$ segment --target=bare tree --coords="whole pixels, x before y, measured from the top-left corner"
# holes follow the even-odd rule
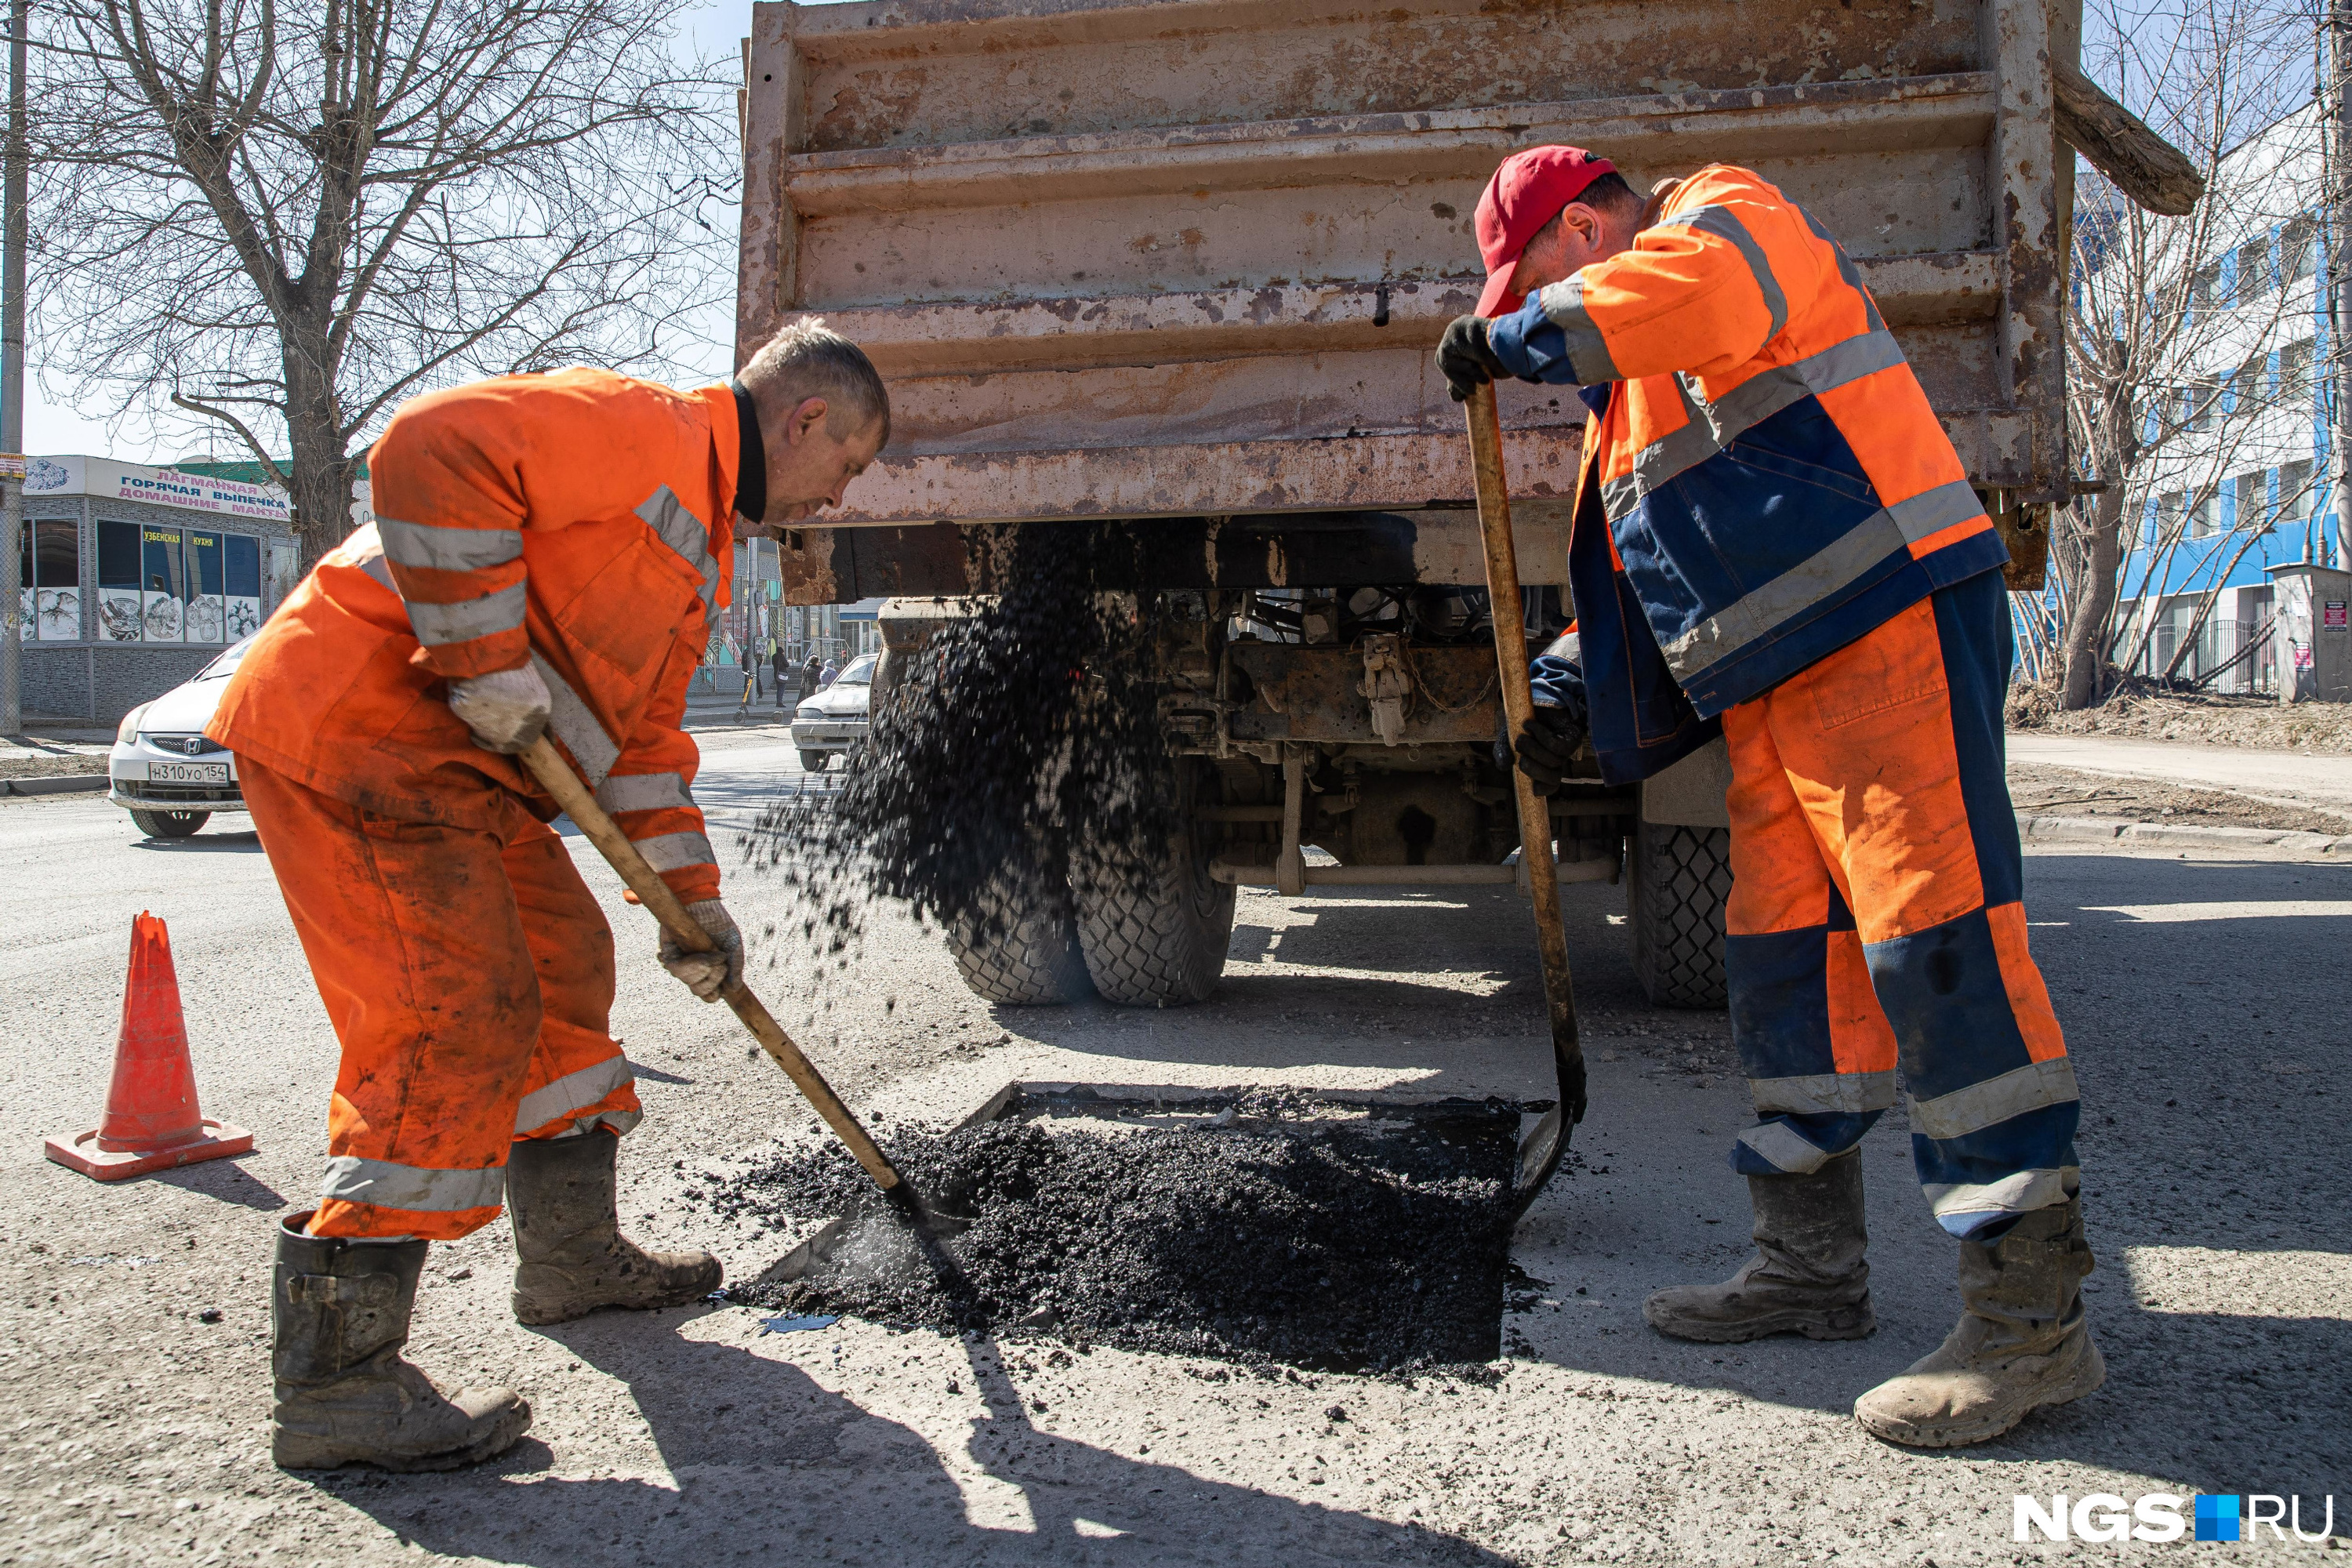
[[[2051,591],[2025,607],[2029,661],[2058,679],[2061,707],[2080,709],[2105,700],[2117,671],[2143,661],[2158,627],[2151,616],[2118,631],[2118,604],[2126,586],[2161,597],[2175,581],[2205,584],[2193,623],[2166,659],[2173,674],[2193,648],[2227,575],[2283,514],[2306,511],[2316,483],[2311,458],[2312,366],[2297,328],[2315,310],[2319,231],[2311,220],[2322,123],[2310,100],[2313,16],[2303,0],[2182,0],[2153,10],[2137,0],[2095,0],[2085,17],[2085,66],[2195,162],[2206,179],[2205,197],[2184,216],[2158,216],[2130,203],[2106,180],[2085,173],[2077,188],[2068,354],[2070,439],[2084,479],[2096,488],[2055,520]],[[2282,494],[2223,492],[2243,472],[2282,474]]]
[[[308,558],[347,532],[360,446],[408,395],[467,376],[580,362],[666,369],[692,314],[728,289],[728,247],[697,210],[731,174],[734,139],[717,68],[673,56],[663,0],[314,0],[290,12],[274,0],[44,0],[35,92],[37,325],[48,365],[104,384],[115,410],[178,408],[233,435],[289,489]]]

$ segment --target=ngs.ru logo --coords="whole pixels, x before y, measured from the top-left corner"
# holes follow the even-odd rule
[[[2301,1498],[2262,1494],[2202,1494],[2189,1498],[2172,1494],[2146,1494],[2131,1501],[2112,1494],[2089,1494],[2071,1502],[2065,1494],[2053,1494],[2045,1510],[2039,1497],[2014,1496],[2012,1541],[2028,1542],[2037,1531],[2045,1540],[2102,1542],[2129,1540],[2166,1543],[2187,1536],[2193,1519],[2193,1539],[2200,1542],[2234,1542],[2258,1539],[2257,1529],[2267,1525],[2275,1539],[2318,1542],[2333,1533],[2333,1496],[2326,1497],[2320,1529],[2306,1534],[2301,1524]],[[2190,1519],[2183,1519],[2184,1506],[2190,1510]]]

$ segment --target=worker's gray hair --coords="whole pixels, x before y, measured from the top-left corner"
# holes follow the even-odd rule
[[[835,439],[845,439],[879,420],[881,444],[887,445],[890,429],[890,404],[886,386],[866,353],[848,339],[826,327],[821,317],[803,318],[783,329],[754,353],[738,377],[756,395],[770,384],[780,387],[797,403],[811,397],[823,397],[828,404],[827,428]]]

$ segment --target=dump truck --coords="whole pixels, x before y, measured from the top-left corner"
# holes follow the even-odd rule
[[[2037,585],[2052,507],[2069,498],[2061,327],[2076,145],[2128,189],[2181,183],[2147,132],[2079,74],[2080,0],[872,0],[859,5],[755,5],[740,104],[745,156],[738,352],[812,314],[862,345],[892,386],[894,437],[840,510],[783,541],[784,597],[803,605],[883,596],[884,682],[941,622],[999,592],[1024,531],[1119,534],[1128,579],[1102,586],[1150,599],[1160,629],[1152,658],[1182,828],[1163,844],[1120,847],[1162,871],[1153,879],[1104,875],[1083,856],[1005,879],[1003,918],[949,933],[968,984],[988,1000],[1030,1005],[1092,988],[1113,1002],[1162,1006],[1206,997],[1225,962],[1238,885],[1308,898],[1342,889],[1510,884],[1520,834],[1502,763],[1491,615],[1520,614],[1536,644],[1568,620],[1568,529],[1585,409],[1564,387],[1499,387],[1523,605],[1488,605],[1463,419],[1431,360],[1444,325],[1479,296],[1475,206],[1496,163],[1528,145],[1571,142],[1611,157],[1636,187],[1720,160],[1754,167],[1805,205],[1853,257],[2011,548],[2012,585]],[[1729,767],[1719,742],[1635,787],[1575,778],[1550,804],[1562,881],[1623,879],[1634,969],[1659,1005],[1722,1005]]]

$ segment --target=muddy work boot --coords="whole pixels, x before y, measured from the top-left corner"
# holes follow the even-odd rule
[[[511,1300],[517,1321],[544,1326],[575,1319],[600,1308],[654,1309],[686,1304],[716,1289],[723,1275],[719,1262],[709,1253],[647,1252],[619,1234],[616,1213],[616,1136],[595,1129],[579,1136],[515,1142],[508,1163],[508,1202],[520,1260]]]
[[[530,1405],[503,1387],[444,1395],[425,1375],[401,1357],[428,1242],[320,1237],[301,1234],[310,1216],[307,1212],[286,1219],[279,1228],[273,1289],[273,1459],[286,1469],[331,1468],[359,1462],[397,1471],[445,1470],[487,1459],[513,1445],[530,1426]]]
[[[1659,1331],[1682,1339],[1711,1342],[1742,1342],[1790,1331],[1818,1340],[1867,1337],[1876,1326],[1869,1295],[1863,1184],[1858,1150],[1830,1160],[1818,1171],[1807,1175],[1749,1176],[1756,1254],[1733,1278],[1720,1284],[1675,1288],[1655,1292],[1643,1302],[1643,1316]]]
[[[2073,1401],[2102,1386],[2105,1369],[2084,1321],[2080,1283],[2095,1265],[2084,1236],[2079,1196],[2028,1213],[1993,1244],[1962,1240],[1959,1272],[1964,1310],[1958,1325],[1937,1350],[1857,1400],[1853,1410],[1864,1426],[1880,1438],[1906,1446],[1943,1449],[1985,1441],[2011,1429],[2033,1408]]]

